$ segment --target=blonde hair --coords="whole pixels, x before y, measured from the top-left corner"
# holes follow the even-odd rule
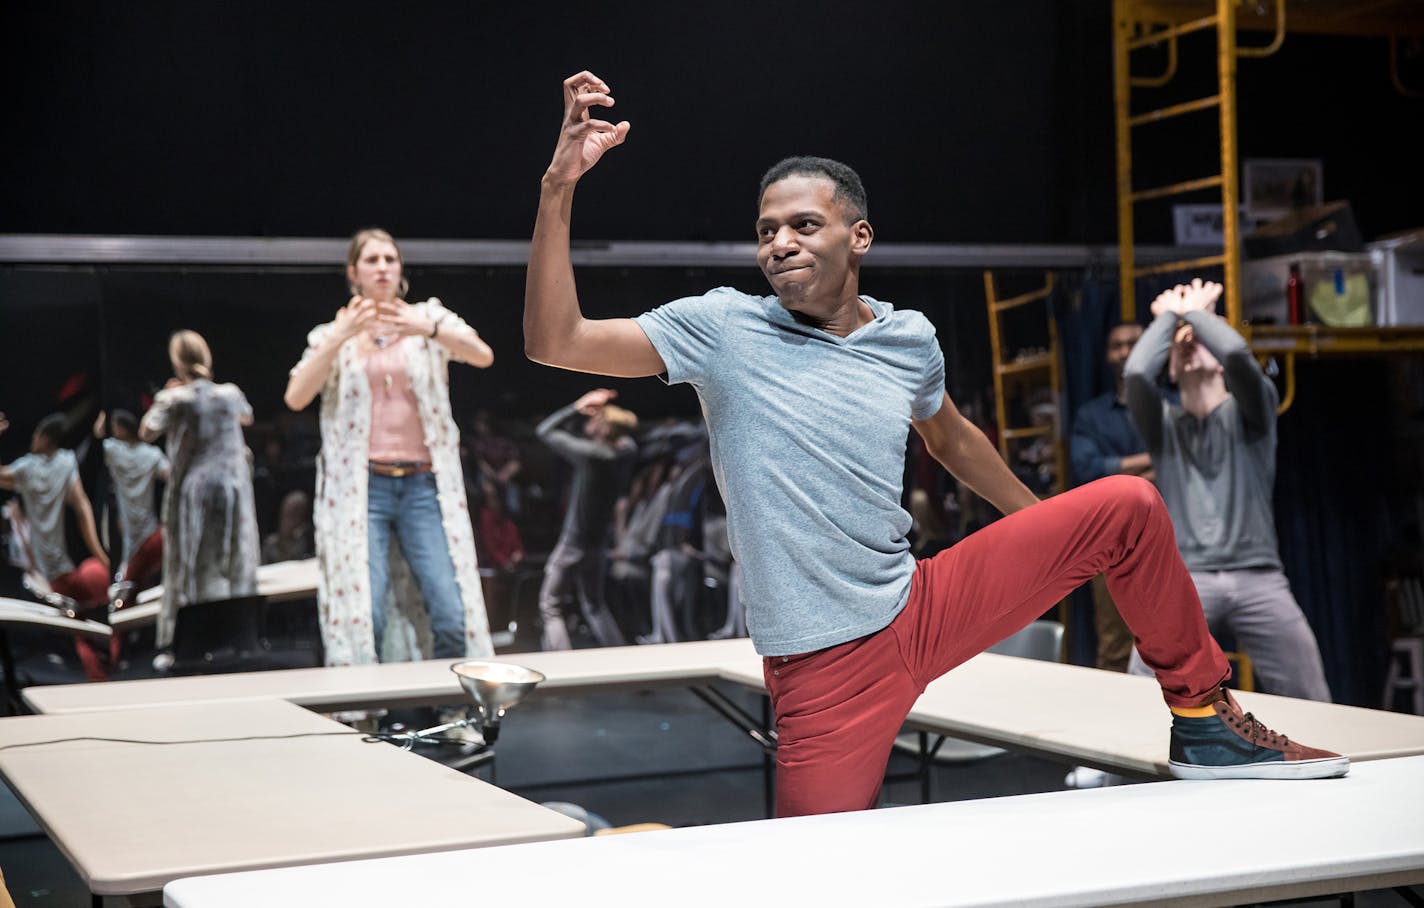
[[[174,333],[170,339],[168,352],[179,378],[185,380],[212,378],[212,357],[209,346],[203,337],[195,331],[184,329]]]
[[[365,245],[373,239],[389,243],[396,250],[396,256],[402,267],[401,271],[400,294],[403,298],[409,294],[409,283],[404,273],[403,255],[394,237],[384,229],[372,227],[361,230],[354,234],[348,247],[347,258],[347,277],[348,289],[353,295],[361,292],[351,277]]]
[[[601,411],[602,418],[616,436],[631,435],[638,428],[638,417],[633,412],[615,405],[604,405]]]

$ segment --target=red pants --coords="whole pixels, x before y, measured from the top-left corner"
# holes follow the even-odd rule
[[[161,527],[149,535],[134,551],[124,568],[123,574],[119,579],[133,582],[136,590],[144,589],[149,585],[148,581],[157,581],[161,568],[163,552],[163,535]]]
[[[51,590],[75,600],[76,611],[83,616],[84,611],[106,606],[108,602],[108,588],[110,584],[108,569],[96,558],[91,557],[84,560],[73,570],[50,580]],[[75,636],[76,653],[85,671],[88,680],[96,681],[108,680],[108,671],[89,639]],[[118,638],[111,638],[110,649],[110,660],[117,660]]]
[[[812,653],[764,658],[764,676],[777,719],[777,816],[788,816],[874,808],[893,743],[909,710],[928,683],[1030,623],[1074,589],[1102,572],[1145,662],[1154,669],[1169,706],[1189,706],[1201,701],[1229,677],[1230,667],[1208,631],[1193,583],[1178,553],[1169,516],[1154,486],[1138,477],[1113,476],[1054,497],[996,522],[935,556],[917,563],[906,607],[887,628],[877,633]]]

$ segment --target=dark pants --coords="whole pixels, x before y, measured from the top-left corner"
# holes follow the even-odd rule
[[[565,650],[573,648],[562,610],[562,602],[570,588],[574,588],[583,618],[600,646],[622,646],[626,641],[604,599],[604,559],[602,546],[589,546],[561,539],[550,554],[546,563],[539,599],[539,607],[543,626],[542,645],[543,650]]]

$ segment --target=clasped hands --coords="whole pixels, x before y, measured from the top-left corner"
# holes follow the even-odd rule
[[[335,328],[343,338],[348,339],[368,329],[377,334],[395,334],[401,337],[412,336],[430,336],[435,324],[433,320],[420,313],[417,309],[402,299],[378,301],[355,294],[346,306],[339,310],[335,319]]]
[[[1223,286],[1219,283],[1196,278],[1189,284],[1180,284],[1160,294],[1151,304],[1151,313],[1155,318],[1166,312],[1176,313],[1179,317],[1191,311],[1214,312],[1215,303],[1223,291]]]

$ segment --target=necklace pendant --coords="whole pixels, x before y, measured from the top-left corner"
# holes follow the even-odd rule
[[[385,389],[388,393],[392,390],[393,382],[393,376],[388,372],[384,377],[384,383]]]

